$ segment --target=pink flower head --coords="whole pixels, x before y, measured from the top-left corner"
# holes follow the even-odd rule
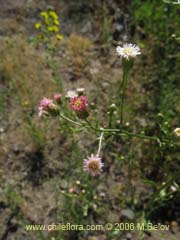
[[[44,98],[40,101],[39,107],[42,107],[43,109],[47,109],[53,104],[53,100],[52,99]]]
[[[44,98],[40,101],[38,109],[39,111],[39,116],[43,116],[42,115],[47,113],[53,105],[53,100],[46,98]]]
[[[102,170],[102,168],[104,165],[102,162],[101,158],[97,157],[99,156],[94,156],[92,153],[90,158],[89,156],[88,158],[84,160],[84,168],[83,166],[84,171],[89,173],[93,176],[100,174]]]
[[[72,188],[69,188],[69,193],[74,193],[75,192],[75,188],[74,187],[70,187]]]
[[[70,106],[74,111],[78,112],[82,112],[87,110],[87,106],[88,106],[87,102],[87,98],[85,96],[81,96],[79,97],[74,97],[70,99]]]
[[[55,93],[54,96],[54,100],[58,103],[62,102],[61,101],[62,96],[61,93]]]

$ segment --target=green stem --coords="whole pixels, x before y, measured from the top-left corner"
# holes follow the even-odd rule
[[[63,92],[62,79],[59,73],[58,72],[58,67],[57,62],[55,58],[55,49],[48,49],[48,50],[50,57],[50,65],[52,72],[52,78],[55,84],[56,84],[57,90],[61,92],[62,94]]]
[[[157,141],[159,142],[160,140],[156,137],[147,136],[142,134],[137,134],[126,131],[121,129],[121,133],[122,132],[127,135],[131,137],[138,137],[139,138],[152,140]]]
[[[67,120],[67,121],[77,125],[79,126],[83,126],[84,125],[71,119],[67,117],[62,114],[59,114],[59,116],[65,120]]]
[[[88,125],[91,129],[96,131],[100,131],[100,129],[95,127],[86,119],[85,121],[86,121]],[[102,131],[101,130],[101,132],[102,132]]]
[[[125,69],[123,71],[123,75],[122,90],[121,104],[120,111],[120,115],[121,113],[120,117],[122,126],[123,125],[123,121],[124,119],[123,120],[124,115],[123,117],[124,113],[124,106],[125,94],[127,82],[128,76],[128,71],[129,70]]]
[[[87,125],[82,123],[77,122],[67,117],[62,114],[60,114],[60,118],[61,117],[66,120],[70,122],[79,126],[82,126],[86,128],[91,128],[93,130],[97,132],[110,133],[118,133],[123,136],[123,135],[131,137],[135,137],[143,139],[152,140],[157,142],[161,144],[162,142],[171,143],[177,146],[180,146],[180,144],[172,142],[172,141],[165,139],[161,139],[161,141],[158,137],[148,136],[142,134],[138,134],[126,131],[127,130],[119,129],[114,129],[98,128],[95,127],[87,120],[86,119]]]
[[[154,205],[152,204],[156,203],[157,198],[162,190],[165,189],[166,189],[171,186],[172,183],[178,178],[179,178],[180,170],[178,170],[173,176],[173,177],[157,190],[152,196],[146,207],[147,211],[148,211],[148,215],[150,215],[152,211],[155,209],[151,207]],[[148,210],[151,209],[153,209],[153,210]]]

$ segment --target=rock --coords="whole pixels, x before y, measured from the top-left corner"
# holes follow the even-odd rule
[[[116,210],[116,212],[111,212],[113,211],[109,212],[108,213],[107,218],[107,222],[114,223],[118,222],[119,220],[119,214]]]
[[[135,216],[134,212],[130,209],[124,209],[122,210],[121,211],[121,216],[122,216],[131,220],[133,220]]]
[[[126,238],[127,240],[131,240],[132,238],[132,236],[129,232],[126,236]]]
[[[0,128],[0,133],[3,133],[4,132],[4,128]]]
[[[81,31],[83,33],[91,32],[92,30],[92,25],[90,21],[88,21],[84,26]]]
[[[114,23],[113,27],[114,31],[120,32],[119,33],[123,31],[124,28],[122,24],[116,23]]]
[[[105,235],[101,235],[99,236],[89,236],[87,239],[88,240],[107,240],[107,237]],[[86,240],[86,239],[82,239],[85,240]]]
[[[13,149],[14,153],[18,154],[20,151],[20,150],[19,146],[15,144],[13,147]]]

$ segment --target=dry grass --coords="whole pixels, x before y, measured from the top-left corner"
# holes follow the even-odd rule
[[[7,82],[11,85],[13,84],[16,89],[18,94],[22,101],[26,105],[30,104],[32,106],[36,106],[39,100],[39,97],[47,94],[48,95],[54,91],[54,87],[52,83],[51,76],[51,72],[47,65],[46,55],[36,49],[28,43],[25,39],[20,36],[16,36],[12,38],[4,38],[0,40],[0,49],[2,61],[0,68],[1,73],[4,77]]]
[[[72,66],[74,72],[76,72],[76,74],[82,74],[85,70],[86,67],[89,62],[89,58],[91,55],[93,47],[93,44],[91,40],[89,39],[76,34],[72,34],[67,40],[65,44],[65,46],[67,49],[67,53],[71,62],[71,66]]]

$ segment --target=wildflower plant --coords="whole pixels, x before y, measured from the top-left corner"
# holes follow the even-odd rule
[[[48,11],[44,11],[40,12],[40,20],[36,22],[34,26],[36,30],[38,33],[36,37],[34,39],[35,43],[39,45],[44,45],[46,50],[47,50],[49,63],[50,66],[52,71],[52,78],[58,90],[62,92],[62,79],[58,72],[58,65],[56,60],[57,42],[63,39],[63,36],[60,31],[60,22],[58,14],[53,10],[51,9],[46,10]]]
[[[37,36],[37,39],[39,42],[46,43],[48,46],[50,38],[55,37],[56,37],[57,40],[62,40],[63,38],[62,34],[60,32],[60,23],[59,18],[56,12],[55,11],[50,9],[51,10],[46,11],[42,11],[40,14],[41,19],[39,20],[41,21],[36,22],[34,26],[39,33]]]
[[[140,48],[134,44],[129,44],[125,43],[123,47],[118,46],[116,49],[118,56],[120,56],[122,60],[123,72],[123,78],[122,85],[120,91],[121,91],[121,95],[120,112],[121,124],[123,124],[124,107],[124,103],[125,93],[128,77],[130,71],[133,66],[134,59],[139,55],[141,54]]]
[[[121,58],[122,63],[123,73],[122,85],[119,84],[121,93],[119,109],[114,103],[110,106],[108,114],[112,116],[112,115],[115,110],[119,110],[120,118],[120,123],[119,128],[113,128],[109,124],[110,128],[101,127],[97,120],[93,121],[89,120],[92,114],[88,107],[88,103],[87,96],[81,95],[82,91],[84,94],[84,89],[80,91],[80,95],[78,95],[79,90],[77,91],[69,91],[63,99],[61,93],[55,94],[54,100],[52,100],[45,98],[40,102],[39,109],[39,115],[59,116],[60,118],[71,124],[74,124],[77,128],[81,129],[86,129],[91,130],[100,136],[99,139],[99,145],[97,154],[92,154],[84,160],[84,171],[89,173],[93,176],[99,175],[102,171],[102,167],[104,166],[104,163],[100,156],[102,148],[102,142],[106,137],[103,135],[107,134],[107,136],[112,134],[116,134],[122,137],[126,136],[131,138],[134,137],[147,140],[154,141],[158,143],[160,147],[164,144],[170,144],[171,146],[180,145],[174,141],[173,136],[169,139],[165,139],[161,137],[155,136],[148,136],[141,133],[137,133],[131,132],[126,130],[126,124],[124,124],[124,103],[126,88],[130,71],[132,69],[134,61],[137,56],[141,54],[139,47],[133,44],[126,44],[122,47],[117,47],[116,50],[118,54]],[[180,134],[179,128],[175,128],[174,132],[178,137]],[[56,98],[57,96],[61,101],[62,105],[58,105]],[[64,113],[64,107],[69,110],[66,112],[68,115],[67,117]],[[75,114],[74,116],[73,111]]]
[[[41,22],[36,22],[35,27],[39,33],[38,38],[41,43],[44,44],[50,56],[50,65],[52,69],[52,75],[57,87],[57,92],[50,98],[45,97],[41,100],[38,108],[40,117],[50,117],[59,118],[61,131],[72,131],[72,135],[86,130],[91,131],[95,134],[99,142],[96,153],[96,149],[89,153],[87,151],[87,156],[82,157],[81,163],[83,172],[93,178],[99,178],[100,176],[106,168],[106,163],[103,156],[103,146],[106,141],[111,144],[110,136],[116,136],[122,140],[125,139],[138,138],[143,140],[155,142],[158,148],[172,148],[176,146],[180,146],[178,139],[180,135],[180,131],[178,127],[175,130],[171,129],[169,125],[164,123],[159,123],[160,131],[155,133],[156,135],[149,134],[149,135],[144,132],[130,131],[128,127],[130,124],[125,122],[125,104],[126,90],[128,85],[129,77],[135,61],[141,54],[140,48],[136,44],[126,43],[122,46],[116,46],[116,54],[119,58],[122,64],[122,71],[123,73],[122,80],[118,81],[118,90],[116,98],[117,102],[111,104],[106,110],[106,122],[102,123],[101,124],[95,113],[96,107],[97,106],[91,107],[90,100],[83,87],[75,90],[69,90],[65,94],[63,89],[62,80],[58,76],[58,66],[55,58],[56,48],[52,40],[54,37],[58,40],[62,40],[62,36],[59,32],[60,23],[57,14],[51,10],[40,12]],[[166,192],[167,188],[169,187],[175,182],[178,175],[173,176],[175,177],[169,179],[165,185],[157,189],[152,197],[147,204],[146,208],[156,203],[156,199],[161,196],[162,191]],[[131,199],[130,201],[133,205],[135,201],[134,192],[134,188],[131,184],[132,168],[132,162],[128,154],[126,163],[123,156],[121,161],[128,164],[129,184],[131,187]],[[74,187],[69,191],[68,196],[75,193]],[[150,210],[146,210],[149,214]]]

